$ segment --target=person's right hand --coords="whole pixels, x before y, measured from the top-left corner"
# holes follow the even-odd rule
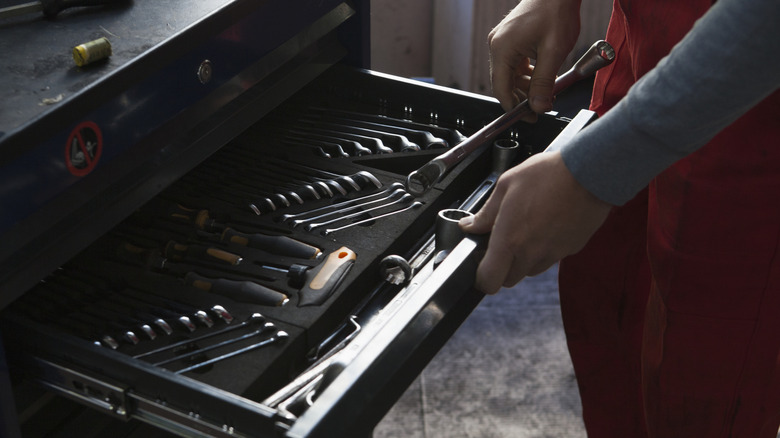
[[[580,0],[522,0],[489,34],[491,81],[494,95],[506,111],[510,110],[524,99],[528,99],[532,110],[538,114],[552,110],[552,92],[556,75],[566,57],[571,51],[576,43],[580,29]],[[535,60],[535,66],[531,64],[531,59]]]

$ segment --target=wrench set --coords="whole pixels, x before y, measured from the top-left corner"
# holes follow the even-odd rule
[[[101,364],[96,374],[111,382],[133,374],[131,390],[186,412],[187,421],[200,423],[197,406],[201,397],[221,397],[205,388],[215,388],[261,403],[277,416],[297,415],[313,401],[296,396],[287,397],[292,382],[306,371],[305,384],[293,391],[316,395],[311,375],[327,380],[325,365],[351,354],[350,343],[372,319],[391,303],[420,268],[404,261],[428,246],[438,211],[459,205],[492,169],[486,154],[476,154],[446,176],[435,189],[414,197],[404,183],[407,174],[432,158],[452,149],[491,118],[488,110],[471,119],[443,111],[414,111],[410,105],[396,110],[368,93],[353,100],[331,100],[332,89],[313,96],[304,88],[301,98],[292,98],[158,191],[152,197],[5,309],[1,319],[3,333],[56,333],[51,348],[67,356],[73,349]],[[64,392],[88,399],[103,391],[91,390],[75,374],[62,377]],[[526,151],[522,130],[509,134]],[[191,380],[205,386],[190,394]],[[273,394],[284,394],[283,399],[270,401]],[[94,400],[95,405],[104,406],[105,400]]]
[[[348,159],[376,155],[405,155],[444,149],[464,136],[456,129],[383,116],[372,116],[344,110],[330,111],[322,107],[292,108],[301,119],[292,121],[285,106],[246,134],[232,141],[136,211],[68,263],[43,280],[12,307],[17,316],[27,318],[105,348],[178,374],[196,375],[206,379],[212,370],[253,352],[269,351],[272,357],[316,315],[327,315],[326,304],[333,296],[363,251],[351,249],[353,241],[364,241],[373,233],[383,233],[382,223],[407,214],[406,222],[414,222],[414,213],[428,201],[410,196],[398,175],[353,164]],[[345,158],[343,164],[325,166],[322,158]],[[304,149],[289,146],[295,142],[318,146]],[[316,151],[345,151],[331,154],[310,153]],[[375,276],[362,268],[362,277]],[[326,332],[314,334],[313,339],[325,337]],[[348,231],[360,230],[358,239]]]
[[[501,169],[545,148],[564,130],[587,123],[546,113],[535,124],[513,123],[494,99],[369,71],[370,1],[323,0],[302,2],[236,0],[173,2],[155,2],[69,17],[86,26],[55,26],[29,19],[4,28],[4,44],[30,56],[8,57],[13,72],[0,119],[0,236],[0,435],[145,437],[177,436],[218,438],[370,436],[375,424],[482,298],[470,288],[484,239],[459,235],[458,213],[475,211],[495,186]],[[74,70],[55,43],[82,38],[72,32],[100,25],[117,30],[117,49],[106,64]],[[480,146],[492,138],[507,141],[501,167],[490,164],[493,153]],[[64,98],[43,106],[39,98],[63,93]],[[46,69],[29,70],[34,59],[47,59]]]

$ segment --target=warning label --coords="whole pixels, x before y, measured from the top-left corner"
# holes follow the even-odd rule
[[[65,150],[65,156],[67,168],[73,175],[80,176],[88,175],[96,166],[98,162],[102,151],[103,143],[102,134],[99,128],[94,122],[87,121],[81,123],[75,127],[68,138]]]

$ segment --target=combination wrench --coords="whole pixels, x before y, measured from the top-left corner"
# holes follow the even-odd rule
[[[406,183],[407,190],[414,196],[420,196],[427,192],[435,184],[440,181],[444,174],[467,156],[483,145],[494,139],[524,117],[532,112],[527,99],[512,109],[491,122],[469,137],[445,153],[441,154],[407,176]],[[597,70],[611,63],[615,57],[615,52],[611,45],[605,41],[597,41],[575,64],[571,69],[556,79],[552,95],[556,95],[577,81],[593,74]]]
[[[312,215],[321,214],[327,212],[338,210],[356,205],[368,200],[384,196],[396,190],[404,188],[403,184],[396,182],[385,188],[385,189],[375,193],[336,203],[322,207],[294,214],[286,214],[279,217],[279,220],[284,222]]]
[[[404,192],[400,192],[401,196],[391,202],[349,214],[323,222],[307,224],[304,228],[307,231],[311,231],[315,229],[341,221],[354,218],[376,210],[389,207],[398,204],[404,204],[414,200],[414,196]]]
[[[401,188],[395,190],[383,197],[359,203],[315,216],[303,219],[292,220],[291,224],[294,228],[301,225],[313,223],[317,221],[321,221],[329,217],[347,214],[355,212],[362,212],[364,208],[379,203],[387,201],[393,201],[398,199],[407,194],[405,190]]]

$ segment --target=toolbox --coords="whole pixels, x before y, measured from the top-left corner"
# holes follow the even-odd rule
[[[504,112],[494,99],[369,71],[369,1],[220,0],[155,2],[138,0],[64,11],[52,19],[30,16],[0,20],[0,46],[4,54],[0,110],[0,335],[3,436],[131,436],[292,437],[370,436],[374,427],[482,297],[470,287],[486,237],[456,235],[444,243],[445,228],[481,206],[503,169],[582,129],[595,115],[587,111],[543,114],[535,124],[517,123],[495,142],[469,155],[423,195],[413,196],[404,188],[408,174],[456,145]],[[95,62],[77,65],[71,57],[72,48],[104,37],[111,50]]]

